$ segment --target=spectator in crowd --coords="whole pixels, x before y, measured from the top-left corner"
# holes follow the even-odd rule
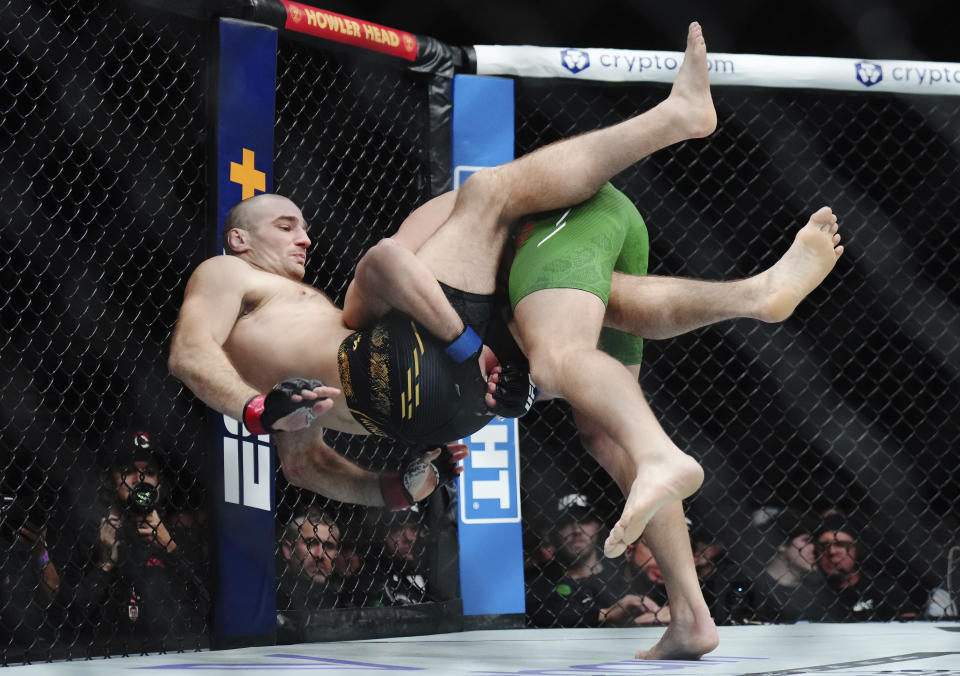
[[[425,526],[421,523],[422,513],[416,504],[409,509],[380,517],[391,520],[377,525],[379,546],[371,546],[357,586],[358,592],[365,596],[364,606],[395,606],[416,604],[433,600],[428,589],[427,574],[424,564],[424,552]]]
[[[344,605],[339,593],[341,576],[337,571],[337,565],[340,558],[340,530],[333,518],[312,504],[306,509],[294,514],[285,526],[280,540],[278,582],[278,608],[292,610],[329,608]]]
[[[46,528],[34,522],[41,520],[23,508],[24,498],[0,482],[0,586],[0,647],[14,645],[27,649],[35,648],[52,638],[56,625],[52,605],[60,588],[60,575],[46,545]]]
[[[541,528],[524,529],[523,541],[524,559],[524,567],[525,575],[542,567],[552,560],[555,553],[555,548],[549,535]]]
[[[816,567],[817,555],[813,540],[812,525],[791,509],[779,510],[775,518],[775,526],[771,531],[772,536],[779,540],[778,549],[759,574],[752,576],[750,592],[750,604],[753,620],[774,623],[792,623],[802,620],[820,620],[824,613],[818,602],[819,592],[823,585],[823,579],[818,575],[812,574]]]
[[[723,622],[731,621],[726,603],[727,597],[734,584],[741,574],[741,562],[734,562],[728,554],[725,544],[703,533],[691,535],[693,553],[696,572],[706,602],[715,620]]]
[[[85,573],[73,605],[85,626],[103,638],[137,637],[166,644],[180,637],[201,635],[205,630],[209,606],[209,595],[198,573],[200,566],[199,547],[175,528],[176,517],[167,511],[167,479],[161,471],[161,452],[156,437],[146,430],[126,430],[115,437],[113,461],[105,477],[104,490],[110,501],[106,512],[100,519],[95,560]]]
[[[553,557],[538,570],[530,571],[527,576],[526,604],[528,619],[535,626],[558,627],[632,626],[638,622],[648,624],[654,622],[653,615],[661,610],[661,606],[645,596],[624,592],[626,586],[615,563],[603,560],[599,546],[601,520],[593,511],[583,494],[572,494],[560,499],[553,529],[550,533],[554,549]]]
[[[931,566],[939,577],[931,586],[923,616],[928,619],[955,619],[960,617],[960,509],[944,515],[930,535],[931,541],[935,543],[940,555],[932,557]]]
[[[285,525],[280,537],[277,572],[278,584],[277,598],[278,642],[284,644],[304,641],[301,629],[304,619],[298,611],[320,610],[350,605],[350,599],[343,592],[344,580],[354,573],[349,566],[350,559],[344,559],[341,547],[341,531],[334,519],[314,504],[296,512]]]
[[[341,542],[339,555],[334,563],[335,571],[340,577],[345,579],[356,575],[360,570],[362,566],[361,558],[355,543],[349,542]]]
[[[916,602],[892,577],[881,572],[867,571],[860,560],[864,545],[856,537],[858,530],[850,525],[845,515],[835,510],[827,512],[815,534],[814,543],[817,556],[817,565],[826,582],[820,596],[824,609],[823,621],[886,621],[915,616],[923,602]]]
[[[722,543],[713,541],[704,541],[698,540],[693,543],[693,551],[697,576],[702,582],[711,579],[713,575],[717,572],[720,563],[724,561],[726,556],[726,549]]]
[[[619,597],[631,594],[645,598],[659,607],[656,611],[651,610],[636,616],[632,623],[636,625],[668,624],[670,619],[665,582],[662,571],[649,547],[642,538],[628,547],[620,571],[620,578],[624,583],[623,587],[612,586],[611,591]]]

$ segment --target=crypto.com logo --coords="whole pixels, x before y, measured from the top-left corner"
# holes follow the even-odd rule
[[[581,72],[590,66],[589,54],[581,49],[567,49],[561,50],[561,62],[564,67],[574,74]]]
[[[883,77],[882,68],[880,65],[865,61],[855,63],[856,77],[857,80],[867,87],[873,86],[881,81]]]

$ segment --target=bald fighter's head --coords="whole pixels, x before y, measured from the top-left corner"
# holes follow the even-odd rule
[[[293,202],[282,196],[274,194],[260,194],[246,199],[234,206],[228,213],[224,223],[223,246],[225,253],[242,258],[255,267],[299,281],[303,278],[305,272],[306,252],[311,243],[307,233],[307,227],[300,210]]]

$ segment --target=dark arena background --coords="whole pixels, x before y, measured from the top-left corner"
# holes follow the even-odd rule
[[[408,60],[284,29],[281,3],[91,2],[0,0],[0,323],[0,508],[0,665],[241,646],[218,635],[216,613],[225,586],[211,458],[216,453],[207,408],[167,372],[169,343],[188,276],[220,246],[214,242],[216,14],[278,27],[272,188],[301,206],[313,239],[306,280],[341,304],[358,258],[420,203],[450,187],[449,88],[454,73],[474,73],[476,52],[466,43],[590,46],[608,2],[593,6],[576,36],[566,21],[537,24],[540,8],[501,3],[465,32],[462,10],[409,15],[386,4],[325,7],[416,34],[420,55]],[[827,204],[839,215],[846,251],[829,277],[780,325],[737,319],[670,340],[648,341],[640,383],[668,435],[704,465],[706,483],[685,505],[704,592],[718,624],[765,623],[763,595],[751,584],[789,536],[836,522],[854,538],[860,565],[878,591],[897,600],[895,609],[863,608],[845,620],[925,622],[956,618],[960,601],[960,321],[960,254],[956,215],[960,202],[960,84],[944,94],[836,90],[784,85],[714,85],[719,127],[710,138],[664,150],[612,179],[636,203],[651,233],[651,273],[717,280],[745,278],[774,263],[812,212]],[[454,490],[439,492],[415,511],[396,513],[341,504],[289,486],[274,466],[277,627],[253,642],[270,644],[422,634],[475,628],[596,626],[595,617],[569,622],[569,609],[539,594],[556,549],[563,497],[608,528],[623,509],[619,490],[580,445],[567,405],[549,401],[518,421],[527,612],[472,619],[461,612]],[[689,18],[702,20],[711,51],[885,59],[950,60],[933,5],[916,2],[911,21],[813,4],[803,27],[828,26],[819,42],[798,30],[779,41],[760,28],[765,17],[676,16],[678,8],[606,21],[608,47],[676,50]],[[670,85],[515,76],[515,155],[556,140],[620,121],[661,101]],[[290,569],[289,525],[320,511],[335,522],[333,572],[321,583]],[[365,467],[400,469],[411,450],[373,437],[327,434],[329,444]],[[143,511],[118,491],[118,475],[146,456],[162,478]],[[147,538],[130,525],[153,510],[164,525]],[[811,605],[792,618],[816,622],[839,619]],[[608,566],[643,566],[634,553]],[[390,559],[399,541],[410,552]]]

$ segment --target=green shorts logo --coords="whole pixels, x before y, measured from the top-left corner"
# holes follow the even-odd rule
[[[564,597],[570,596],[572,592],[572,588],[567,584],[559,584],[555,589],[556,593]]]

